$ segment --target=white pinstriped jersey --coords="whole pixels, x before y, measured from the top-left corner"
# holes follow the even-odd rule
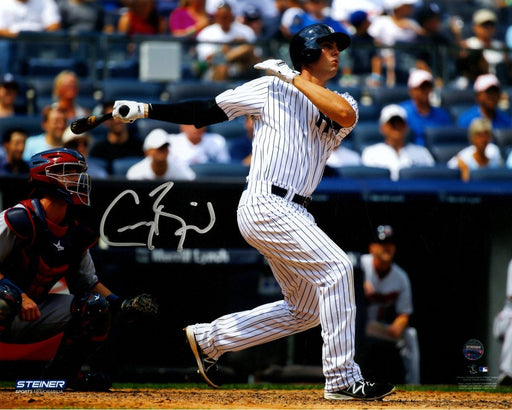
[[[322,114],[305,95],[292,85],[272,76],[265,76],[244,84],[234,89],[225,91],[216,97],[216,102],[231,120],[242,115],[252,115],[254,119],[253,151],[248,181],[266,181],[304,196],[310,196],[316,188],[321,180],[327,159],[332,152],[356,125],[357,119],[351,127],[344,128]],[[358,118],[357,102],[347,92],[341,95],[349,102],[356,112]]]

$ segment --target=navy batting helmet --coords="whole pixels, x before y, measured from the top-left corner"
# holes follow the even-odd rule
[[[335,41],[339,51],[346,49],[350,44],[351,40],[348,34],[341,32],[335,32],[333,28],[326,24],[318,23],[306,27],[300,30],[292,39],[290,43],[290,54],[293,65],[296,70],[300,71],[303,64],[313,63],[320,57],[322,48],[319,42],[326,40],[331,40]]]

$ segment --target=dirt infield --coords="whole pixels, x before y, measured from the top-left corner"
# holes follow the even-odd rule
[[[450,392],[439,392],[431,391],[415,392],[399,390],[381,401],[370,402],[354,401],[331,402],[323,399],[323,390],[213,390],[193,388],[189,389],[114,389],[105,393],[88,393],[74,392],[52,393],[18,393],[11,389],[0,389],[0,408],[33,409],[51,408],[55,409],[72,408],[91,409],[95,408],[112,409],[234,409],[330,409],[334,408],[359,409],[510,409],[512,405],[512,393]]]

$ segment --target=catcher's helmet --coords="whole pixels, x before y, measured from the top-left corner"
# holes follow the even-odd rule
[[[340,52],[345,49],[350,45],[351,40],[348,34],[341,32],[335,32],[333,28],[326,24],[318,23],[306,27],[300,30],[292,39],[290,43],[290,55],[294,68],[300,72],[303,64],[315,62],[321,56],[321,47],[318,41],[325,40],[331,40],[335,41]]]
[[[85,159],[81,154],[74,150],[66,148],[56,148],[45,151],[33,155],[30,161],[30,181],[36,189],[45,194],[49,194],[54,195],[67,201],[68,203],[78,205],[90,205],[89,196],[91,186],[90,177],[86,172],[87,166]]]

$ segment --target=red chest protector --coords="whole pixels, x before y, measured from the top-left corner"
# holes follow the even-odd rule
[[[92,231],[75,220],[66,218],[62,225],[58,225],[47,219],[43,209],[38,199],[28,199],[20,202],[24,207],[13,207],[5,212],[5,219],[8,226],[18,239],[13,251],[6,259],[1,267],[2,273],[13,281],[25,291],[30,298],[37,300],[44,297],[58,280],[69,275],[78,275],[79,267],[83,255],[86,250],[95,244],[96,236]]]

